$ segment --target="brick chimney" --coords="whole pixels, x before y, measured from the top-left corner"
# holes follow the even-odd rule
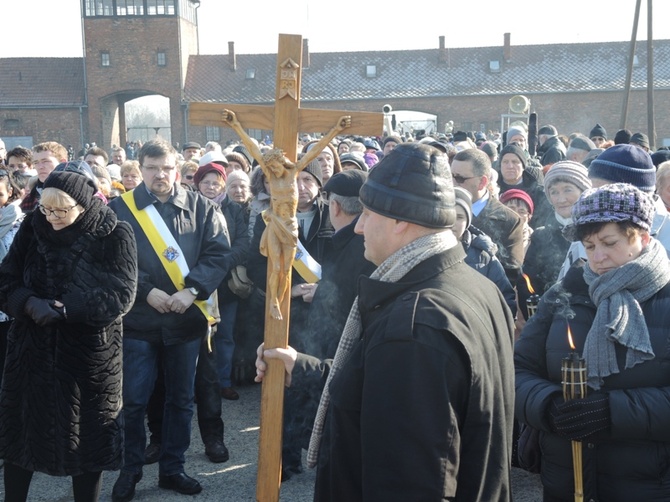
[[[229,63],[231,71],[236,71],[236,62],[235,45],[233,41],[229,41],[228,44],[228,53]]]
[[[448,63],[449,59],[448,54],[448,49],[446,49],[445,44],[445,36],[440,36],[439,39],[439,43],[438,62],[442,64],[447,63]]]
[[[310,56],[308,39],[304,38],[306,39],[303,39],[302,48],[302,64],[303,68],[309,68],[310,66]]]
[[[504,39],[503,58],[505,62],[510,62],[512,58],[511,55],[511,34],[509,33],[505,33],[504,35]]]

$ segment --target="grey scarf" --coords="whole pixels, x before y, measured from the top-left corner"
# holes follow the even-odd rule
[[[589,294],[597,309],[595,318],[586,338],[583,353],[587,368],[587,384],[597,390],[602,386],[604,377],[620,372],[616,359],[615,342],[627,348],[625,370],[655,357],[651,346],[649,333],[640,304],[653,296],[670,281],[670,264],[666,250],[658,241],[652,238],[638,258],[602,275],[597,275],[587,264],[584,268],[584,278],[589,287]]]
[[[358,296],[354,301],[345,325],[319,404],[308,449],[307,460],[308,467],[312,468],[316,466],[318,458],[318,453],[328,407],[330,401],[329,386],[332,379],[342,368],[362,334],[361,318],[358,303]],[[444,251],[451,247],[448,237],[452,233],[439,232],[418,238],[388,257],[369,277],[383,282],[396,282],[420,263],[431,257]]]

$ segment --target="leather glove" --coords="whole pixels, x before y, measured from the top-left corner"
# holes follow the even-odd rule
[[[608,429],[611,425],[611,415],[608,394],[596,393],[582,399],[578,399],[560,403],[556,398],[550,406],[549,418],[552,429],[559,435],[571,440],[583,440],[597,433]]]
[[[63,319],[63,315],[55,309],[53,300],[47,300],[32,296],[25,302],[24,311],[28,316],[32,318],[35,323],[43,327],[54,323]]]

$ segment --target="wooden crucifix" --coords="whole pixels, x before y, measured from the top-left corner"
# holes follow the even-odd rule
[[[302,57],[302,36],[279,34],[275,106],[201,103],[190,103],[189,120],[191,124],[203,126],[228,126],[233,128],[263,170],[271,186],[271,205],[267,219],[268,223],[261,242],[261,252],[268,257],[268,283],[264,338],[265,348],[287,347],[288,343],[291,281],[291,269],[297,242],[297,224],[295,218],[297,203],[297,174],[326,147],[327,143],[340,133],[367,135],[377,135],[383,131],[383,113],[351,112],[322,109],[300,109]],[[259,502],[278,502],[281,474],[281,448],[285,375],[283,362],[271,359],[262,386],[259,454],[256,497]],[[264,156],[246,133],[244,128],[272,130],[275,149]],[[327,131],[325,137],[296,163],[299,132]]]

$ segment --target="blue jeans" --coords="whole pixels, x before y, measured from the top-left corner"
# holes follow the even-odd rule
[[[146,441],[145,418],[146,408],[156,380],[158,354],[162,351],[165,383],[165,407],[162,428],[161,453],[158,472],[162,475],[173,475],[184,471],[185,453],[190,444],[191,430],[194,402],[194,387],[195,373],[201,341],[197,339],[189,342],[171,345],[153,344],[146,341],[128,338],[124,338],[123,344],[124,354],[124,382],[123,386],[125,447],[123,470],[136,474],[142,471]]]
[[[222,387],[232,387],[231,377],[235,345],[234,338],[234,332],[238,303],[236,300],[229,303],[219,304],[220,319],[215,336],[215,348],[217,362],[219,385]]]

